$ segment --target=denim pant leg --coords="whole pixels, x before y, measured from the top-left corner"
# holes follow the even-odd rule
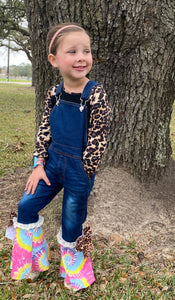
[[[64,189],[63,203],[62,210],[62,236],[63,240],[70,243],[75,242],[78,237],[82,235],[82,224],[85,222],[87,214],[87,204],[90,193],[93,186],[95,175],[90,179],[83,168],[82,163],[80,159],[68,158],[67,160],[67,164],[65,180]]]
[[[34,194],[32,196],[31,192],[28,196],[26,191],[23,197],[19,203],[18,208],[18,217],[17,221],[20,223],[24,224],[28,224],[37,222],[39,218],[38,213],[38,212],[51,202],[51,201],[62,188],[62,184],[58,182],[57,176],[56,176],[47,168],[46,169],[45,168],[46,174],[49,179],[51,183],[51,185],[50,186],[46,184],[43,180],[40,180]]]
[[[94,185],[95,177],[96,173],[95,172],[91,178],[90,183],[88,190],[88,194],[87,198],[89,198],[89,197]],[[87,209],[86,207],[86,212],[82,221],[82,225],[86,220],[87,214]]]
[[[71,190],[65,188],[64,191],[63,201],[62,214],[62,237],[65,241],[70,242],[74,242],[78,237],[82,235],[82,225],[85,218],[87,214],[87,193],[83,193],[75,191],[71,191]]]

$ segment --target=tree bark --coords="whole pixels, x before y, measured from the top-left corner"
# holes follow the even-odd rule
[[[60,81],[60,76],[52,69],[47,60],[45,41],[49,27],[60,22],[76,22],[82,25],[89,33],[91,37],[94,62],[91,78],[103,84],[107,92],[112,110],[109,140],[107,150],[103,161],[103,165],[123,166],[142,180],[158,179],[163,173],[170,159],[171,153],[171,148],[169,127],[175,91],[174,78],[175,56],[174,12],[175,8],[175,2],[170,0],[123,0],[117,1],[111,0],[56,0],[25,0],[26,11],[29,24],[33,62],[36,78],[36,112],[37,128],[40,121],[43,108],[43,101],[46,90],[52,85]]]

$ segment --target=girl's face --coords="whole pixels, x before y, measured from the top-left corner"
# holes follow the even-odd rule
[[[60,70],[64,81],[69,80],[74,81],[81,80],[86,77],[86,75],[90,72],[92,65],[92,57],[90,43],[90,39],[88,35],[84,32],[78,31],[80,32],[73,32],[64,34],[60,41],[60,43],[55,56],[53,54],[49,54],[49,60],[52,65]]]

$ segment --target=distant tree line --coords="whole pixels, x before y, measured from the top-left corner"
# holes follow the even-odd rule
[[[10,77],[23,77],[32,78],[32,65],[30,64],[19,64],[21,65],[16,66],[18,65],[11,65],[9,69],[10,69]],[[6,76],[6,67],[1,67],[3,68],[0,68],[1,73],[5,74]]]

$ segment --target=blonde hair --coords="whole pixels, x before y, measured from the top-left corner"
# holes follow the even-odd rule
[[[47,48],[47,52],[48,54],[53,53],[51,54],[56,55],[57,49],[58,48],[60,43],[60,39],[64,34],[72,32],[76,32],[80,31],[85,32],[88,36],[88,33],[79,25],[75,23],[63,23],[55,26],[50,29],[47,35],[47,41],[46,39]]]

